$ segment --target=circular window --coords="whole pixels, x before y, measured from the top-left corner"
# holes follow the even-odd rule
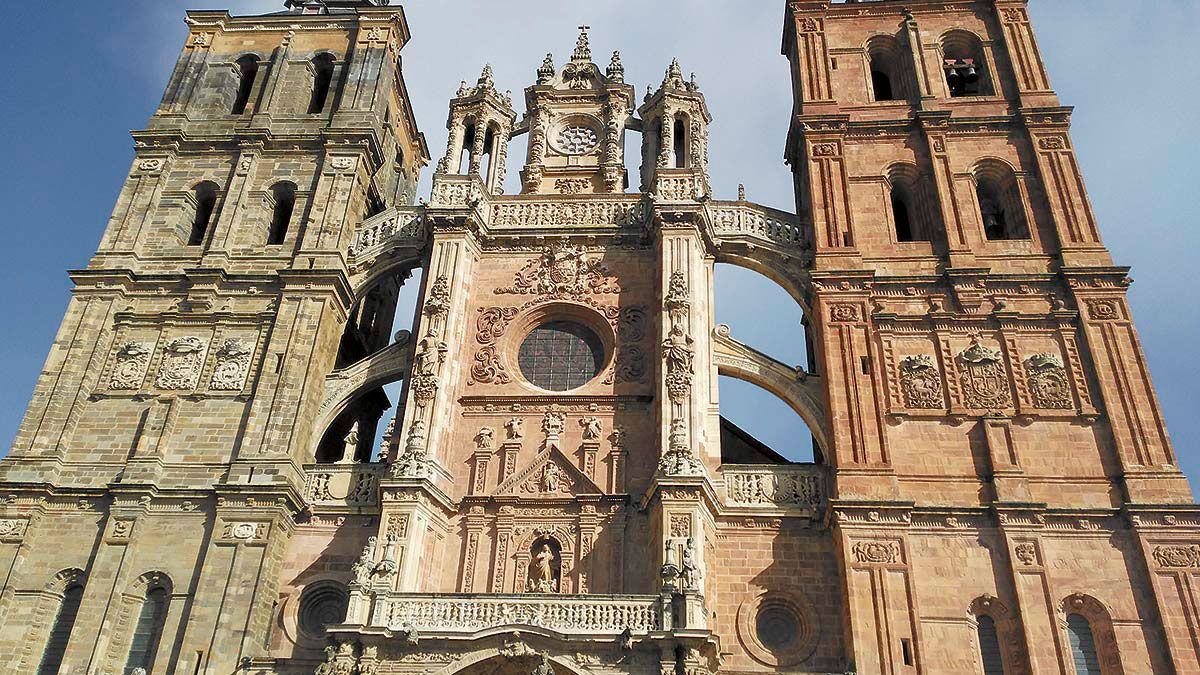
[[[767,649],[777,652],[787,651],[797,641],[800,630],[800,621],[796,614],[789,607],[778,605],[764,607],[758,614],[756,620],[756,632],[760,641]]]
[[[521,372],[529,382],[543,389],[554,391],[567,391],[585,385],[599,374],[604,362],[604,348],[602,342],[595,332],[581,324],[571,321],[553,321],[536,326],[526,337],[519,348],[518,361]]]
[[[598,144],[598,136],[595,130],[588,126],[580,125],[574,125],[563,128],[558,135],[558,145],[560,150],[567,154],[583,154],[593,149]]]
[[[306,588],[301,597],[298,612],[298,621],[300,629],[305,633],[314,637],[322,637],[327,626],[344,622],[348,604],[348,598],[344,590],[337,586],[328,584]]]

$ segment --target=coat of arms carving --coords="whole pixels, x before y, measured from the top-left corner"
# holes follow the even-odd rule
[[[915,409],[935,409],[944,407],[944,399],[942,391],[941,377],[933,358],[928,355],[915,355],[904,358],[900,364],[900,383],[906,408]]]
[[[171,340],[164,348],[162,360],[155,383],[160,389],[183,390],[195,388],[207,348],[205,341],[197,337],[189,336]]]
[[[496,289],[495,294],[571,296],[581,296],[587,294],[618,294],[621,289],[615,277],[611,276],[606,268],[599,260],[586,257],[581,247],[573,246],[564,241],[546,248],[540,256],[531,260],[517,273],[512,286]]]
[[[1065,367],[1061,358],[1056,354],[1036,354],[1026,359],[1025,364],[1027,372],[1029,388],[1035,407],[1045,409],[1068,410],[1074,408]]]
[[[1009,407],[1011,400],[1009,378],[1000,351],[984,347],[976,338],[970,346],[958,355],[959,380],[962,388],[964,403],[968,408],[979,409],[995,409]]]

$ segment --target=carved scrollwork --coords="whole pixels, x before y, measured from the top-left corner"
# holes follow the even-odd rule
[[[1169,568],[1200,568],[1200,545],[1175,545],[1171,546],[1156,546],[1152,554],[1155,561],[1160,567]]]
[[[470,383],[506,384],[512,381],[500,359],[495,343],[503,335],[509,324],[517,315],[520,310],[510,307],[491,307],[480,309],[476,324],[477,330],[476,340],[480,345],[474,356],[474,362],[470,369]]]
[[[578,297],[588,294],[616,294],[621,290],[616,278],[610,275],[606,267],[597,259],[585,257],[582,248],[560,242],[545,249],[541,256],[532,259],[515,275],[513,286],[495,289],[494,294],[545,295],[560,297]]]

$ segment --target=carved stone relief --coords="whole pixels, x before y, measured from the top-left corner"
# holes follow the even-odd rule
[[[1068,410],[1074,407],[1067,373],[1061,357],[1056,354],[1037,354],[1025,359],[1029,391],[1035,406],[1039,408]]]
[[[211,388],[215,390],[232,391],[241,390],[244,385],[250,366],[253,349],[253,345],[235,337],[224,341],[216,353],[216,359],[211,380]]]
[[[996,409],[1008,407],[1011,403],[1010,386],[1008,374],[1000,351],[987,348],[976,340],[958,355],[959,379],[965,406],[974,409]]]
[[[145,377],[153,347],[152,343],[142,342],[125,342],[114,356],[114,364],[110,381],[110,388],[121,390],[135,390],[140,388]]]
[[[205,341],[197,337],[189,336],[174,339],[168,342],[163,349],[162,360],[155,383],[158,388],[173,390],[186,390],[195,388],[201,370],[207,345]]]
[[[852,548],[852,552],[858,562],[866,564],[893,564],[899,562],[900,556],[898,544],[891,542],[856,542]]]
[[[471,366],[469,383],[508,384],[512,379],[500,359],[496,346],[497,340],[503,335],[509,324],[519,313],[518,308],[506,307],[481,308],[476,323],[477,332],[475,341],[480,345],[474,356],[474,362]]]
[[[1160,567],[1169,568],[1200,568],[1200,545],[1188,545],[1156,546],[1152,554],[1155,561]]]
[[[582,248],[570,245],[564,241],[547,247],[539,257],[532,259],[515,275],[513,286],[495,289],[494,294],[543,295],[579,297],[588,294],[616,294],[621,290],[617,281],[599,260],[585,256]]]
[[[928,355],[916,355],[906,357],[900,361],[900,384],[906,407],[914,409],[935,409],[944,407],[941,376],[933,357]]]

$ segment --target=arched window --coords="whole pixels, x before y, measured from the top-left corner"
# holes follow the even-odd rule
[[[481,164],[481,176],[486,182],[490,181],[494,162],[495,127],[489,124],[484,137],[483,151],[486,161]]]
[[[468,122],[465,127],[463,137],[462,146],[460,150],[460,156],[458,170],[458,174],[465,175],[469,173],[476,131],[475,126],[473,122]]]
[[[910,199],[903,187],[894,185],[891,192],[891,205],[895,227],[897,242],[910,242],[915,240]]]
[[[259,68],[259,58],[255,55],[247,55],[242,57],[236,62],[239,79],[237,93],[231,110],[231,114],[240,115],[244,113],[248,104]]]
[[[877,36],[871,40],[867,47],[868,58],[873,100],[878,101],[888,101],[904,99],[902,52],[895,38],[884,36]]]
[[[324,110],[332,82],[334,67],[334,57],[328,53],[322,53],[313,58],[311,63],[313,71],[313,88],[307,113],[319,113]]]
[[[65,589],[56,617],[47,642],[43,657],[38,669],[38,675],[56,675],[59,671],[79,609],[84,589],[82,585],[72,584]]]
[[[979,165],[975,170],[976,192],[980,218],[987,240],[1013,240],[1030,238],[1029,231],[1024,215],[1024,211],[1016,176],[1008,166],[992,160]]]
[[[977,36],[969,32],[958,30],[947,34],[942,40],[943,66],[950,97],[958,97],[991,95],[993,90],[987,74],[982,43]]]
[[[148,591],[140,609],[131,642],[124,673],[130,673],[139,667],[147,673],[152,672],[165,621],[169,599],[169,593],[165,588],[157,587]]]
[[[1091,627],[1087,619],[1079,614],[1072,613],[1067,618],[1067,629],[1071,652],[1077,675],[1102,675],[1096,645]]]
[[[293,184],[286,182],[280,182],[271,188],[273,200],[273,213],[267,243],[271,245],[283,243],[286,236],[295,205],[295,188]]]
[[[674,168],[686,168],[686,163],[687,148],[686,141],[686,129],[684,120],[680,117],[676,117],[673,126],[673,136]]]
[[[978,617],[977,632],[984,675],[1004,675],[1004,671],[1000,645],[996,624],[992,617],[985,615]]]
[[[207,233],[214,211],[217,199],[217,186],[213,183],[205,181],[199,184],[194,188],[193,193],[195,204],[195,209],[193,221],[188,239],[188,245],[193,246],[202,244]]]

